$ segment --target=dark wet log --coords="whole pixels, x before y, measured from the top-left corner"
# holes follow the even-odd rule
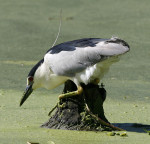
[[[98,85],[90,84],[86,85],[82,84],[83,90],[84,90],[83,94],[63,99],[57,104],[55,113],[51,116],[48,122],[44,123],[41,127],[44,127],[54,129],[58,129],[77,130],[90,130],[94,131],[111,130],[122,130],[122,129],[115,127],[109,123],[107,119],[104,114],[103,103],[105,101],[106,97],[106,91],[103,86],[102,84],[100,88]],[[72,81],[68,80],[65,84],[65,86],[63,92],[64,93],[75,91],[77,88],[75,84]]]

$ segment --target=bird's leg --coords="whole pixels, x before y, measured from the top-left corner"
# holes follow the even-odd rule
[[[83,88],[80,86],[78,86],[76,91],[66,93],[59,95],[59,99],[61,99],[73,96],[78,95],[79,95],[83,92]]]
[[[97,84],[101,81],[99,80],[101,79],[97,78],[95,79],[90,83],[92,83],[96,85],[99,85]]]

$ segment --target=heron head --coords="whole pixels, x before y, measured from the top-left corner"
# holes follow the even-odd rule
[[[34,77],[32,76],[28,76],[27,79],[27,83],[26,88],[24,92],[20,102],[20,106],[25,102],[28,97],[29,97],[33,90],[33,87],[32,89],[34,82]]]
[[[40,69],[41,64],[43,63],[44,59],[43,59],[37,63],[30,71],[27,78],[27,83],[26,88],[24,92],[20,102],[20,106],[23,104],[33,91],[35,89],[36,89],[38,84],[36,83],[38,83],[35,79],[36,72]]]

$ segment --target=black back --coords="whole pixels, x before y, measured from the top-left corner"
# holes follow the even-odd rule
[[[88,47],[88,46],[92,47],[96,46],[97,42],[98,44],[99,42],[104,40],[105,39],[97,38],[82,38],[84,39],[75,40],[62,43],[55,46],[48,50],[47,53],[50,52],[51,54],[55,54],[60,52],[63,51],[71,51],[75,50],[76,47],[85,48],[83,47]]]

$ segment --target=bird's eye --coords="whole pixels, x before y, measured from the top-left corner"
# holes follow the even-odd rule
[[[29,82],[32,82],[33,81],[33,77],[28,77]]]

